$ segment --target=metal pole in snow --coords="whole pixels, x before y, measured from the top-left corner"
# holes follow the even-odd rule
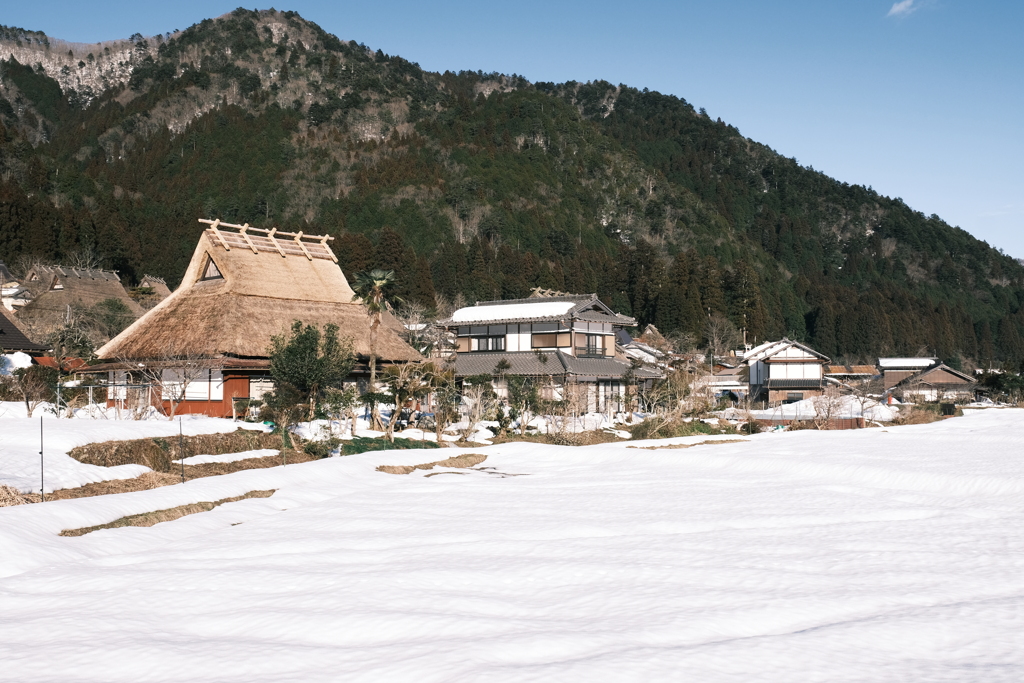
[[[40,415],[40,466],[41,488],[41,502],[45,502],[45,489],[44,466],[43,453],[44,449],[43,432],[43,417]]]
[[[182,419],[179,415],[179,457],[181,464],[181,483],[185,484],[185,469],[183,447]]]

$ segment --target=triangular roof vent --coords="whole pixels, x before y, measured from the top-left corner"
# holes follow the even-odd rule
[[[201,280],[205,280],[224,279],[219,269],[213,259],[208,257]]]

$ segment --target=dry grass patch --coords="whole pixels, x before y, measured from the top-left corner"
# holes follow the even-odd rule
[[[221,505],[250,498],[267,498],[273,495],[276,489],[251,491],[239,496],[227,498],[212,502],[201,502],[180,506],[173,508],[126,516],[105,524],[82,528],[61,531],[60,535],[66,537],[75,537],[103,529],[132,526],[141,527],[149,527],[162,522],[172,521],[193,514],[209,511]]]
[[[0,485],[0,507],[5,507],[21,505],[30,502],[21,493],[12,487],[4,485]]]
[[[199,454],[210,454],[215,455],[271,448],[282,449],[284,445],[282,436],[255,431],[238,429],[234,432],[186,436],[180,439],[174,436],[94,443],[72,449],[68,454],[80,462],[108,467],[126,464],[141,464],[157,472],[171,472],[180,466],[172,461]],[[288,456],[289,463],[293,460],[293,452],[289,451]]]
[[[181,483],[181,463],[175,463],[171,472],[147,472],[137,478],[112,480],[88,484],[80,487],[56,490],[46,494],[46,500],[72,499],[147,490]],[[197,465],[184,465],[186,481],[211,476],[217,476],[243,470],[275,467],[283,464],[280,456],[248,459],[225,463],[209,463]],[[319,459],[298,451],[287,451],[287,464],[293,464],[312,461]],[[41,502],[38,492],[33,494],[19,494],[24,502],[33,503]]]
[[[428,463],[412,466],[400,466],[382,465],[377,467],[376,471],[394,474],[409,474],[417,470],[432,470],[435,466],[446,468],[472,468],[484,462],[487,456],[483,454],[473,453],[467,453],[451,457],[445,460]]]
[[[749,442],[749,439],[721,439],[719,440],[707,440],[691,444],[676,444],[658,445],[642,447],[633,445],[625,446],[628,448],[650,450],[675,449],[684,449],[702,445],[713,445],[733,443]]]
[[[617,443],[626,440],[611,433],[601,430],[592,430],[572,434],[573,443],[567,444],[563,438],[567,435],[551,434],[531,434],[521,435],[517,433],[510,433],[505,436],[495,437],[487,440],[496,445],[504,443],[523,442],[556,445],[578,445],[583,446],[607,443]],[[470,447],[478,444],[465,444]]]

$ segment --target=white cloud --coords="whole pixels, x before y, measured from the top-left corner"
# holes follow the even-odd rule
[[[915,6],[915,0],[900,0],[893,4],[887,15],[888,17],[897,16],[906,16],[918,9],[920,5]]]

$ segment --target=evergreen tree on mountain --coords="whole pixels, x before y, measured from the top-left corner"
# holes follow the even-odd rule
[[[52,75],[7,59],[0,73],[0,259],[60,261],[77,251],[91,248],[130,285],[144,271],[165,277],[173,286],[183,274],[204,216],[337,237],[332,245],[347,276],[377,268],[394,269],[396,294],[432,309],[435,293],[474,300],[521,296],[534,287],[597,293],[607,305],[663,330],[699,332],[710,313],[721,313],[760,340],[785,334],[810,342],[829,355],[868,360],[881,353],[912,353],[923,344],[945,355],[1020,364],[1022,323],[1004,324],[1024,306],[1024,267],[966,233],[867,188],[838,182],[741,135],[734,127],[709,117],[681,98],[600,81],[532,84],[519,77],[475,72],[432,74],[399,57],[340,40],[291,12],[239,10],[191,27],[156,45],[138,41],[130,48],[141,57],[127,81],[84,100],[82,93],[63,92]]]

